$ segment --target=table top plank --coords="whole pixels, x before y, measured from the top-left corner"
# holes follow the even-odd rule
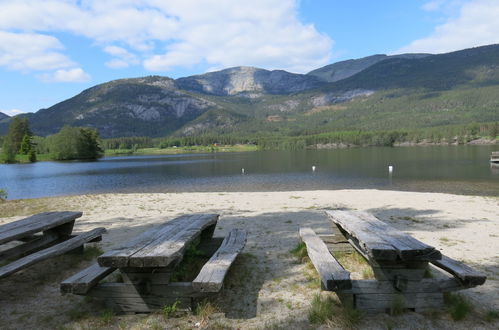
[[[72,221],[82,216],[82,212],[60,211],[62,212],[47,212],[36,214],[20,220],[8,223],[0,226],[0,244],[14,240],[59,226]]]
[[[441,253],[433,247],[428,245],[397,229],[381,221],[369,213],[360,211],[332,210],[325,213],[337,224],[357,241],[357,245],[361,248],[366,255],[376,261],[389,260],[420,261],[429,261],[441,259]]]
[[[216,224],[219,216],[218,214],[191,214],[182,216],[167,222],[157,227],[151,228],[143,233],[123,247],[109,251],[98,257],[98,261],[99,265],[107,267],[166,267],[172,262],[182,257],[184,251],[188,244],[201,234],[202,231],[208,227]]]

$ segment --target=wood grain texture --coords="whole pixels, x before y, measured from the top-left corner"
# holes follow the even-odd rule
[[[224,279],[230,267],[236,258],[243,249],[246,242],[247,232],[244,230],[232,229],[223,241],[220,247],[206,263],[200,271],[199,275],[192,281],[193,288],[203,292],[218,292],[222,288]]]
[[[219,214],[192,214],[179,217],[146,231],[123,247],[107,252],[98,258],[98,262],[101,266],[110,267],[166,267],[173,261],[181,259],[185,248],[195,239],[199,236],[204,229],[216,224]]]
[[[54,232],[47,231],[44,235],[37,236],[32,238],[32,240],[9,249],[5,250],[0,253],[0,260],[14,259],[28,253],[30,253],[49,246],[55,244],[59,239],[59,235]]]
[[[464,286],[471,287],[484,284],[487,278],[485,274],[481,273],[470,267],[460,262],[450,258],[446,256],[442,256],[442,260],[432,261],[434,265],[448,272],[460,280]]]
[[[77,212],[64,211],[60,212],[47,212],[41,213],[16,221],[0,226],[0,244],[25,237],[41,231],[44,231],[64,224],[72,221],[82,216],[82,212]]]
[[[60,283],[60,289],[62,293],[68,293],[84,295],[85,294],[102,279],[112,273],[116,268],[102,267],[96,263],[91,266],[81,271]]]
[[[362,254],[374,261],[379,260],[426,261],[437,260],[441,258],[440,252],[433,247],[419,241],[406,233],[402,232],[383,222],[367,212],[357,211],[333,210],[331,211],[325,211],[329,218],[343,229],[348,234],[347,238],[351,241],[356,248],[360,249]]]
[[[33,264],[55,256],[61,255],[76,248],[106,232],[105,228],[96,228],[88,232],[82,234],[77,237],[70,239],[46,249],[37,252],[17,260],[0,268],[0,279],[29,266]]]
[[[338,290],[351,288],[350,273],[343,268],[331,254],[325,244],[315,233],[311,228],[300,228],[299,233],[302,240],[306,245],[309,258],[319,274],[323,287],[328,290]]]

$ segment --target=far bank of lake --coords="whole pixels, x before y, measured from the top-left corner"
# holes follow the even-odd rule
[[[276,191],[334,189],[376,189],[441,192],[458,194],[499,196],[499,170],[490,167],[489,155],[497,146],[484,146],[463,145],[451,146],[401,147],[397,148],[383,147],[319,150],[239,152],[227,153],[216,152],[168,155],[140,155],[117,157],[106,157],[94,162],[42,162],[30,164],[0,165],[0,189],[6,189],[9,199],[29,198],[94,193],[178,192],[237,191]],[[394,168],[391,175],[387,169],[390,165]]]

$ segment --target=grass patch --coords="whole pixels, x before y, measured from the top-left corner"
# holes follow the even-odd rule
[[[360,273],[363,279],[374,279],[374,273],[372,268],[368,262],[361,254],[354,250],[355,251],[347,252],[339,251],[333,252],[333,255],[340,264],[348,271],[352,273],[356,272]]]
[[[289,252],[292,254],[297,258],[298,258],[300,262],[303,262],[304,258],[307,257],[308,257],[306,245],[304,242],[300,242]]]
[[[316,294],[313,298],[308,315],[309,322],[313,324],[326,324],[327,328],[342,329],[354,328],[362,318],[362,314],[357,310],[348,307],[344,307],[336,295],[330,292],[325,294]]]
[[[398,315],[402,314],[405,310],[405,300],[403,296],[401,295],[396,295],[392,301],[391,303],[390,310],[390,314],[393,315]]]
[[[453,320],[457,321],[462,320],[472,311],[472,305],[464,296],[448,292],[444,294],[444,301],[448,308],[450,314]]]
[[[197,304],[196,308],[195,309],[195,315],[199,317],[201,320],[201,324],[203,324],[207,322],[211,315],[212,315],[218,312],[219,310],[217,307],[212,304],[207,300],[203,300],[201,303]]]
[[[499,319],[499,310],[490,310],[486,313],[485,318],[485,320],[489,322],[492,322]]]
[[[165,319],[167,319],[173,316],[176,316],[180,302],[178,299],[177,301],[170,305],[164,305],[161,310],[163,315]]]
[[[334,316],[334,311],[333,309],[334,305],[334,301],[329,297],[323,297],[319,294],[317,294],[313,297],[310,308],[308,312],[308,319],[310,323],[315,324],[324,324]]]
[[[115,315],[113,311],[111,310],[105,310],[101,315],[101,321],[103,325],[110,325]]]
[[[83,254],[83,259],[88,261],[93,259],[103,254],[103,250],[100,247],[96,246],[85,246]]]

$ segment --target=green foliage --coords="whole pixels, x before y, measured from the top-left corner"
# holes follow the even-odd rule
[[[52,142],[51,151],[54,155],[54,159],[59,160],[71,160],[75,159],[92,160],[102,157],[103,152],[100,147],[98,134],[95,130],[88,128],[64,126],[59,133],[53,136],[51,140]]]
[[[29,152],[30,148],[30,144],[29,142],[32,135],[31,131],[29,127],[28,119],[17,116],[11,120],[8,128],[6,136],[4,138],[2,151],[3,153],[4,162],[8,163],[12,163],[16,161],[16,156],[21,150],[22,143],[26,138],[28,146],[23,146],[27,148]]]
[[[454,294],[447,291],[444,295],[444,302],[448,307],[450,314],[453,319],[457,321],[462,320],[472,311],[473,307],[471,303],[463,296],[458,294]]]
[[[177,300],[171,305],[167,305],[163,306],[162,311],[164,317],[168,319],[169,318],[175,315],[178,309],[178,304],[179,306],[180,302],[181,301]]]
[[[6,190],[2,189],[0,189],[0,201],[3,201],[7,199],[7,194]]]

